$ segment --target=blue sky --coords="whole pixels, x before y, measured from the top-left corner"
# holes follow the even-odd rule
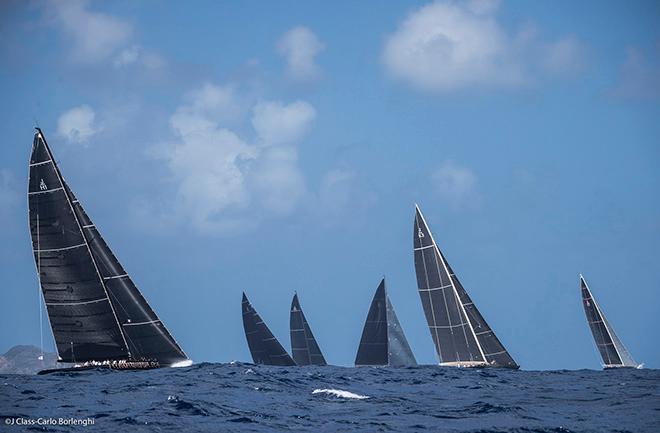
[[[239,313],[243,289],[285,347],[289,347],[288,308],[295,289],[328,362],[351,366],[372,295],[383,274],[400,320],[419,363],[437,362],[417,293],[411,248],[414,203],[419,203],[439,245],[487,320],[523,369],[599,368],[600,363],[579,301],[578,274],[582,271],[610,321],[637,361],[659,368],[660,282],[660,7],[657,2],[482,2],[198,2],[163,5],[159,2],[10,2],[0,7],[0,112],[4,126],[0,157],[0,352],[16,344],[39,344],[38,286],[30,250],[26,199],[27,165],[35,120],[42,127],[68,181],[123,264],[189,356],[196,361],[250,360]],[[47,350],[53,346],[50,330],[43,326]]]

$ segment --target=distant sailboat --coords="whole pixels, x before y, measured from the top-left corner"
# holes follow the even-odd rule
[[[639,368],[642,366],[636,363],[630,354],[616,334],[611,326],[606,319],[600,307],[593,296],[583,276],[580,274],[580,285],[584,310],[597,347],[603,360],[603,369],[618,368]]]
[[[300,366],[309,365],[316,365],[323,366],[327,365],[326,361],[312,332],[300,305],[297,294],[294,294],[292,301],[290,313],[290,333],[292,353],[293,358],[296,364]]]
[[[487,367],[519,368],[480,313],[470,298],[437,246],[418,206],[416,206],[413,237],[414,259],[419,293],[427,321],[441,365],[446,366],[473,367]]]
[[[105,367],[122,369],[188,365],[192,363],[152,309],[108,246],[65,181],[41,130],[37,127],[29,167],[29,220],[34,254],[42,291],[60,362],[77,363],[77,368]]]
[[[365,323],[355,362],[355,366],[413,366],[417,365],[415,358],[405,336],[390,300],[386,293],[385,280],[382,279],[374,295]]]
[[[244,329],[249,349],[252,357],[255,364],[260,364],[280,366],[294,366],[296,364],[276,338],[250,303],[245,293],[243,293],[242,300],[242,312]]]

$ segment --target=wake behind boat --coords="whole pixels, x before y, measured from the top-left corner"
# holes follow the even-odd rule
[[[641,368],[642,364],[637,364],[616,334],[614,330],[605,317],[600,307],[591,292],[583,276],[580,274],[580,286],[582,297],[583,305],[588,323],[590,327],[595,343],[603,361],[603,369],[622,368]]]
[[[174,366],[186,366],[192,363],[168,331],[119,262],[64,179],[41,130],[36,127],[29,167],[29,219],[34,255],[42,293],[55,341],[59,362],[74,363],[66,371],[91,368],[140,369]]]
[[[463,367],[496,367],[518,369],[519,367],[504,347],[470,298],[439,249],[417,204],[415,214],[413,240],[414,260],[419,293],[427,321],[441,365]]]

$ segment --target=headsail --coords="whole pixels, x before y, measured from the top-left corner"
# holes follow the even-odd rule
[[[260,364],[282,366],[292,366],[297,365],[275,337],[259,315],[250,303],[245,293],[242,294],[242,312],[244,329],[249,349],[252,357],[255,364]]]
[[[63,178],[41,131],[37,129],[34,139],[30,166],[29,193],[30,226],[34,253],[44,297],[60,360],[66,362],[98,361],[116,359],[156,359],[162,366],[189,362],[187,357],[158,318],[118,261]]]
[[[373,298],[365,323],[355,362],[355,366],[413,366],[417,364],[386,291],[384,278],[382,279]]]
[[[313,334],[300,305],[297,294],[294,294],[292,301],[290,313],[290,332],[292,355],[295,362],[298,366],[307,365],[318,365],[323,366],[327,365],[319,346]]]
[[[602,311],[593,296],[583,276],[580,274],[580,285],[584,310],[597,347],[602,358],[603,362],[605,368],[624,367],[639,367],[618,337],[611,326],[606,319]]]
[[[481,315],[437,246],[418,206],[416,206],[413,239],[414,259],[419,293],[429,327],[441,365],[464,366],[489,366],[511,368],[519,368]]]

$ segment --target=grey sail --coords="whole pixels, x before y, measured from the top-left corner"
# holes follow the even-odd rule
[[[417,364],[407,341],[386,291],[384,278],[380,283],[373,298],[364,326],[355,362],[355,366],[413,366]]]
[[[409,345],[389,297],[386,293],[387,324],[388,334],[388,365],[393,367],[406,366],[416,366],[417,362]]]
[[[243,293],[242,300],[242,312],[244,329],[249,349],[252,357],[255,364],[260,364],[280,366],[294,366],[296,364],[276,338],[250,303],[245,293]]]
[[[323,366],[327,365],[324,357],[301,308],[297,294],[294,294],[292,301],[290,313],[290,333],[293,359],[297,365],[301,366],[306,365],[316,365]]]
[[[583,276],[580,274],[580,286],[583,304],[587,320],[605,368],[628,367],[639,367],[618,337],[611,326],[606,319],[602,311],[593,296]]]
[[[39,129],[35,135],[30,163],[29,192],[30,226],[34,253],[44,297],[60,360],[66,362],[100,361],[118,359],[156,359],[161,366],[190,362],[187,357],[158,318],[118,261],[63,178],[42,133]]]
[[[418,206],[416,206],[413,239],[414,260],[418,286],[418,290],[429,328],[441,365],[462,366],[488,366],[508,368],[519,368],[494,333],[472,301],[437,246]]]

